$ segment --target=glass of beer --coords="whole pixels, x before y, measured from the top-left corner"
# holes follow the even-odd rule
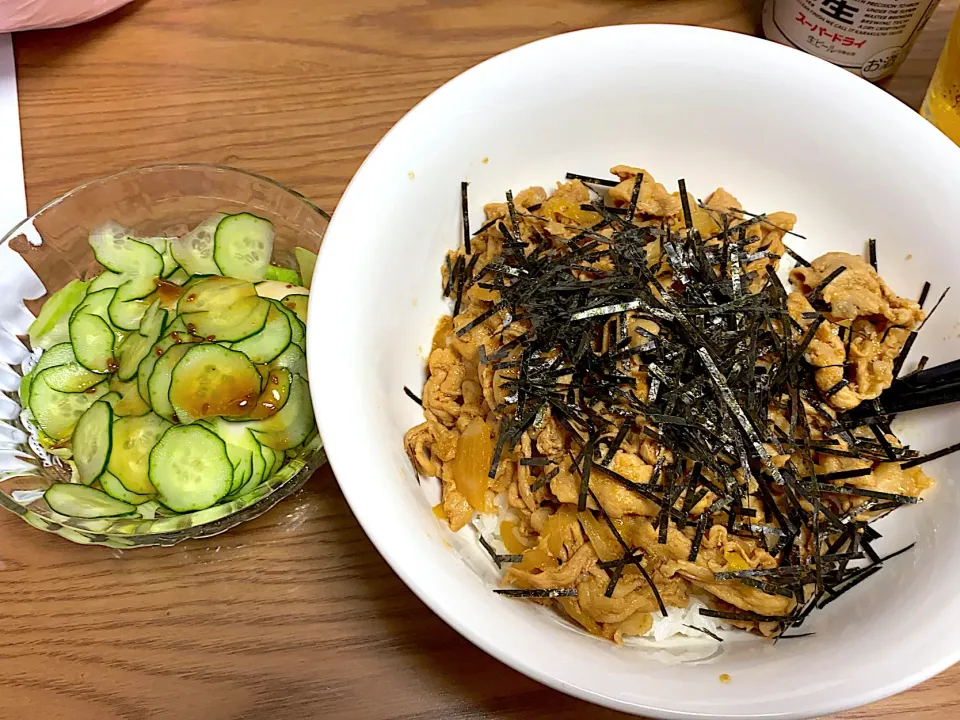
[[[944,48],[939,59],[936,69],[926,94],[921,110],[923,115],[956,143],[960,146],[960,12],[953,22]]]

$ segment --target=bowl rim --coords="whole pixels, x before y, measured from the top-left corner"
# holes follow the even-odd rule
[[[203,538],[225,532],[242,523],[259,516],[299,490],[326,462],[326,452],[321,439],[316,439],[301,455],[305,464],[289,476],[277,482],[261,497],[232,511],[226,515],[176,529],[166,529],[157,523],[157,529],[134,533],[113,532],[83,526],[99,519],[87,520],[38,512],[18,502],[5,493],[0,493],[0,506],[18,516],[28,524],[42,531],[60,535],[79,543],[122,547],[126,549],[153,546],[171,546],[185,540]],[[17,223],[0,238],[0,247],[6,245],[46,212],[86,189],[113,182],[119,179],[159,172],[196,171],[208,170],[229,175],[245,176],[268,184],[293,198],[322,217],[329,224],[331,216],[303,194],[270,177],[251,171],[227,165],[199,162],[171,162],[134,166],[94,178],[78,185],[49,201]],[[202,510],[179,514],[174,517],[186,518],[208,512],[213,508],[230,503],[222,503]],[[267,488],[269,484],[266,480],[260,487]],[[143,523],[154,523],[146,518]]]
[[[337,358],[314,352],[308,362],[318,380],[312,387],[317,420],[337,482],[358,522],[386,562],[419,598],[459,634],[490,655],[523,674],[555,690],[617,711],[680,720],[696,718],[803,718],[830,714],[860,707],[907,690],[960,661],[960,648],[926,661],[896,681],[833,698],[810,697],[802,710],[753,711],[746,714],[705,714],[622,700],[544,672],[514,655],[478,632],[472,624],[460,621],[453,609],[456,601],[431,593],[423,582],[425,570],[392,549],[389,534],[394,530],[365,509],[362,483],[352,481],[357,469],[346,440],[353,427],[335,416],[336,403],[327,401],[336,396],[333,379],[340,376],[327,366]],[[942,143],[944,153],[958,153],[958,148],[937,129],[907,105],[880,88],[814,56],[753,35],[707,27],[651,23],[602,26],[557,34],[517,46],[476,64],[444,83],[416,104],[383,136],[361,165],[342,194],[338,208],[346,207],[348,198],[366,178],[374,159],[385,153],[384,146],[395,135],[442,98],[450,89],[468,83],[473,77],[518,56],[604,34],[629,36],[636,41],[646,35],[671,36],[678,43],[711,42],[735,51],[741,46],[750,46],[751,52],[768,55],[772,60],[803,64],[812,77],[827,78],[832,85],[847,85],[853,92],[871,94],[889,113],[915,125],[917,133],[926,134],[932,143]],[[315,321],[308,329],[308,349],[321,342],[319,325],[326,325],[327,311],[336,312],[323,302],[328,277],[333,278],[339,266],[323,260],[337,249],[339,228],[345,214],[335,212],[328,228],[327,239],[320,254],[314,278],[319,289],[311,301]]]

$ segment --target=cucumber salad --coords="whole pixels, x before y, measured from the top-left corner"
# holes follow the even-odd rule
[[[27,333],[34,349],[42,351],[32,369],[21,379],[20,394],[26,420],[36,427],[40,445],[72,467],[72,481],[52,484],[43,497],[53,511],[70,517],[96,518],[198,511],[248,494],[280,470],[307,443],[315,442],[316,432],[307,378],[305,335],[309,281],[317,256],[297,247],[298,271],[271,265],[275,227],[269,221],[248,213],[213,215],[182,237],[138,237],[112,221],[90,232],[89,243],[104,271],[89,280],[73,280],[47,299]]]

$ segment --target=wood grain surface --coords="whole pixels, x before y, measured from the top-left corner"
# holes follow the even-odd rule
[[[238,718],[518,718],[625,718],[556,693],[512,671],[463,640],[422,605],[381,560],[349,511],[329,469],[322,470],[304,489],[260,519],[220,537],[170,548],[129,552],[80,547],[36,531],[9,514],[0,518],[0,718],[166,718],[216,720]],[[759,32],[760,0],[150,0],[78,28],[21,34],[15,37],[28,200],[31,210],[84,180],[135,165],[161,161],[205,161],[235,165],[275,177],[332,210],[352,173],[383,133],[421,98],[469,66],[508,48],[558,32],[599,25],[632,22],[696,23],[750,33]],[[838,718],[960,717],[960,669],[953,669],[899,696]],[[945,0],[889,90],[911,105],[918,106],[959,0]]]

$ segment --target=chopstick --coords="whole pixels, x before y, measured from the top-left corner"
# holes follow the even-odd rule
[[[929,407],[960,401],[960,360],[956,360],[909,374],[895,380],[879,399],[883,414],[895,414],[901,412]]]
[[[900,386],[908,386],[912,388],[921,388],[928,387],[935,383],[950,383],[960,380],[960,360],[955,360],[931,368],[927,368],[900,377],[892,385],[891,389]]]

